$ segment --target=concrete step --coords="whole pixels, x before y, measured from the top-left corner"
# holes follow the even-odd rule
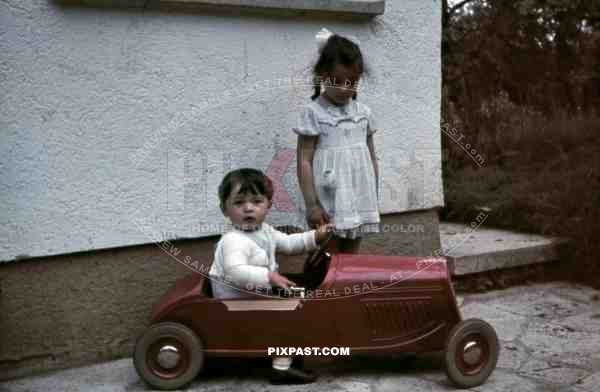
[[[504,269],[518,266],[555,261],[565,256],[569,249],[569,241],[561,238],[522,233],[479,226],[473,227],[467,224],[440,222],[440,239],[444,253],[450,262],[451,271],[453,275],[463,275],[487,271]]]

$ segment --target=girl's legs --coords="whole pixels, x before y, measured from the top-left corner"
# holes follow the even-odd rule
[[[359,252],[361,241],[361,237],[352,239],[335,236],[335,251],[342,253],[349,253],[356,254]]]

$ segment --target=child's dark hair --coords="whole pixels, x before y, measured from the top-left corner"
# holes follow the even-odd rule
[[[270,200],[272,200],[273,190],[272,181],[262,171],[251,168],[244,168],[240,169],[234,170],[226,174],[218,188],[218,193],[221,209],[224,209],[225,203],[230,196],[234,188],[239,184],[241,185],[239,192],[241,194],[249,194],[266,196]]]
[[[362,53],[357,44],[346,38],[337,34],[333,34],[327,41],[321,52],[318,60],[313,69],[313,73],[315,76],[314,93],[310,99],[314,100],[320,95],[321,87],[319,83],[317,83],[316,76],[320,75],[325,72],[331,72],[338,63],[346,66],[357,65],[361,74],[365,71]],[[357,95],[356,91],[351,99],[355,100]]]

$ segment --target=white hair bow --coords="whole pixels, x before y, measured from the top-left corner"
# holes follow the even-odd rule
[[[328,40],[333,34],[331,31],[326,28],[322,28],[316,35],[315,37],[316,39],[319,52],[322,52],[323,49]]]
[[[329,30],[328,29],[323,27],[316,35],[315,38],[317,42],[318,50],[321,53],[328,40],[334,33]],[[360,42],[356,37],[352,36],[348,36],[344,37],[346,38],[353,42],[357,45],[360,45]]]

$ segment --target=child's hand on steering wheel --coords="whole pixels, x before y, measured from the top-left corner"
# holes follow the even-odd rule
[[[269,282],[271,286],[274,286],[289,290],[290,286],[295,286],[296,284],[292,281],[288,279],[284,276],[274,271],[272,271],[268,273]]]
[[[315,234],[315,239],[317,243],[317,244],[321,244],[326,241],[330,236],[335,226],[331,223],[327,223],[318,227],[318,228]]]

